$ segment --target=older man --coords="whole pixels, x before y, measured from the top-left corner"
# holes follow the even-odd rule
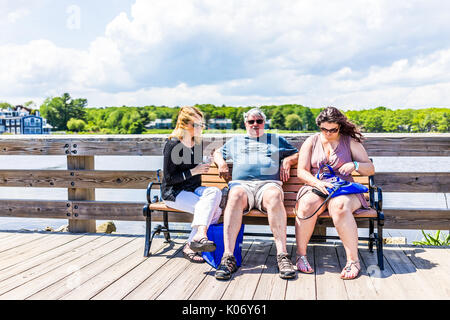
[[[231,278],[231,274],[237,270],[236,260],[233,255],[236,239],[242,223],[243,214],[248,213],[251,209],[256,208],[267,214],[270,227],[273,234],[277,252],[277,260],[280,277],[286,279],[295,278],[295,270],[287,253],[286,244],[287,214],[283,203],[284,197],[282,182],[289,179],[291,166],[297,162],[297,149],[290,145],[283,137],[273,134],[264,134],[264,128],[266,117],[262,110],[255,108],[244,114],[245,125],[247,132],[246,136],[236,136],[231,139],[221,148],[214,153],[214,159],[219,169],[219,174],[228,181],[230,176],[226,160],[233,160],[232,180],[229,184],[229,192],[227,206],[224,212],[224,253],[220,265],[215,274],[216,279],[227,280]]]

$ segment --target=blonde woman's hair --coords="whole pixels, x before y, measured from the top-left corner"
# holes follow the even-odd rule
[[[189,124],[193,122],[194,121],[194,117],[198,116],[203,119],[203,114],[198,108],[189,106],[186,106],[181,108],[178,114],[177,119],[176,126],[173,132],[169,135],[168,139],[176,138],[181,141],[184,135],[184,130],[188,129]]]

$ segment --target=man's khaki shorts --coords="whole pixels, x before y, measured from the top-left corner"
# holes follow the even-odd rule
[[[234,180],[229,183],[229,187],[230,191],[236,187],[241,187],[246,191],[248,199],[248,209],[243,213],[246,214],[254,208],[258,209],[262,212],[266,213],[262,208],[262,202],[264,191],[271,187],[277,187],[281,192],[284,201],[284,193],[282,187],[282,182],[275,180],[252,180],[248,181],[242,180]]]

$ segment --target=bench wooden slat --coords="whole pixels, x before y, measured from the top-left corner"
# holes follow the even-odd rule
[[[207,183],[226,183],[226,181],[222,178],[221,178],[216,175],[212,175],[206,174],[207,175],[202,175],[202,182]],[[366,176],[354,176],[353,178],[355,182],[360,183],[364,185],[368,185],[369,183],[369,178]],[[282,184],[286,185],[289,184],[293,184],[297,185],[302,184],[301,180],[298,177],[294,176],[287,181]]]
[[[298,191],[301,186],[301,185],[296,184],[298,185],[291,184],[293,185],[283,185],[283,189],[285,198],[285,200],[295,200]],[[225,183],[202,183],[202,186],[211,187],[216,187],[220,189],[222,189],[228,185]],[[364,194],[367,201],[369,198],[369,193]]]
[[[151,210],[161,211],[176,212],[184,212],[179,210],[168,207],[162,202],[149,205]],[[358,210],[353,214],[357,217],[373,218],[377,216],[376,210],[372,209],[367,210],[361,209]],[[246,216],[253,217],[267,217],[266,213],[263,213],[256,209],[252,209]],[[289,204],[285,204],[286,211],[289,218],[294,218],[295,216],[294,210],[294,206]],[[326,210],[325,212],[320,215],[321,218],[331,218]]]

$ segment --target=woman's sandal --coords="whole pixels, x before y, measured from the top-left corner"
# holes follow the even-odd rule
[[[357,278],[359,274],[361,269],[360,266],[356,265],[360,263],[359,260],[355,260],[357,261],[351,261],[347,262],[347,263],[343,270],[344,271],[344,275],[341,272],[341,279],[346,280],[351,280]],[[348,277],[344,276],[346,274],[348,274],[352,272],[352,268],[353,264],[357,270],[356,274],[353,276]]]
[[[214,242],[209,240],[205,237],[204,237],[197,241],[191,241],[190,246],[191,250],[195,251],[196,252],[211,252],[216,250],[216,246]]]
[[[297,255],[296,262],[297,270],[303,273],[309,274],[314,273],[314,268],[313,270],[309,263],[306,256]]]
[[[199,253],[195,252],[186,252],[185,250],[187,246],[189,246],[190,245],[186,244],[185,248],[183,248],[182,252],[184,257],[190,261],[190,262],[197,263],[204,263],[205,261],[201,255]]]

